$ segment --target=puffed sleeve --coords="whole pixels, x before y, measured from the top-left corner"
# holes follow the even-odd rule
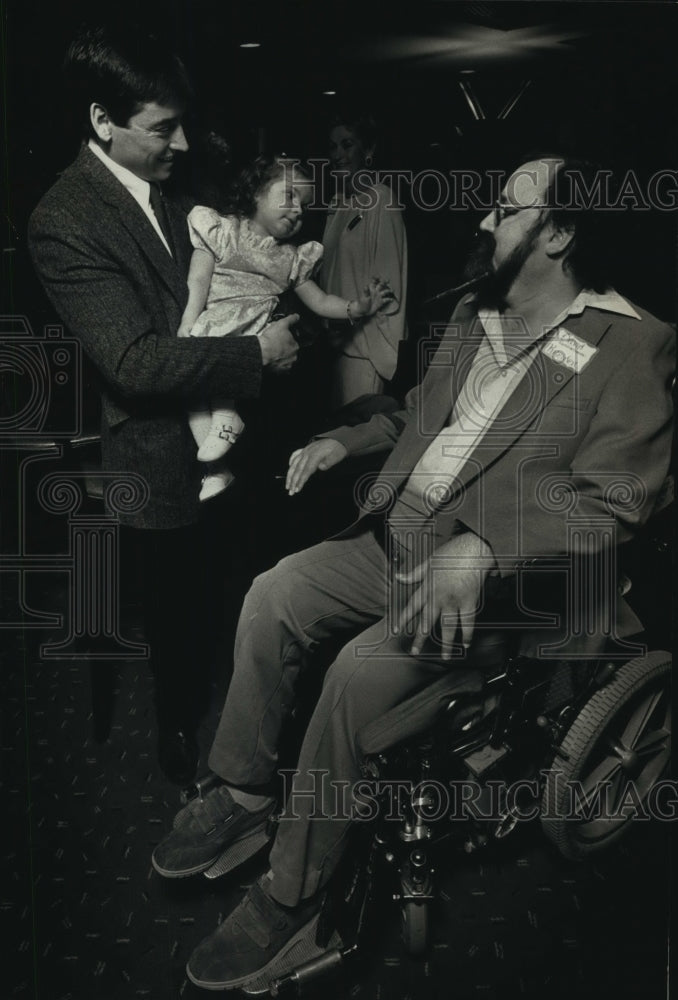
[[[297,249],[290,275],[290,286],[295,287],[304,283],[312,278],[321,259],[323,254],[323,246],[319,242],[311,241],[301,245]]]
[[[194,248],[204,250],[212,254],[217,262],[223,258],[225,250],[227,237],[228,219],[219,215],[214,209],[203,206],[195,206],[189,214],[187,219],[191,243]]]

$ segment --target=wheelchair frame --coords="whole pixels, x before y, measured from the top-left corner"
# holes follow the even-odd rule
[[[491,713],[479,718],[473,695],[449,699],[430,731],[366,757],[363,770],[366,779],[382,785],[379,817],[369,828],[369,846],[327,893],[309,959],[283,975],[247,984],[247,994],[301,994],[306,986],[359,955],[368,906],[383,878],[391,885],[390,898],[401,907],[403,944],[409,955],[422,956],[428,950],[430,905],[436,894],[436,856],[451,841],[468,853],[510,834],[521,821],[539,816],[544,833],[564,856],[574,859],[605,848],[622,836],[633,816],[632,807],[619,812],[625,781],[635,782],[637,807],[641,808],[670,762],[670,653],[657,650],[623,663],[604,660],[559,664],[548,671],[540,661],[518,657],[486,679],[485,697],[498,693]],[[429,790],[456,782],[479,789],[472,807],[457,815],[432,800]],[[603,782],[608,782],[612,797],[604,799],[608,810],[600,815],[592,807]],[[563,791],[573,785],[584,792],[575,798],[575,811],[568,816]],[[510,802],[507,793],[513,781],[530,794]],[[394,786],[404,792],[397,800],[397,822],[392,820]]]

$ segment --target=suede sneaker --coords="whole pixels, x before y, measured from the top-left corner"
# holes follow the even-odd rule
[[[290,970],[316,953],[315,935],[321,904],[321,896],[316,896],[294,908],[282,906],[270,895],[268,875],[264,875],[252,885],[241,902],[213,933],[194,950],[186,966],[187,977],[196,985],[204,989],[223,990],[235,988],[267,974],[272,978]]]
[[[227,785],[222,784],[212,790],[201,799],[194,799],[178,813],[172,830],[156,847],[152,855],[153,868],[162,876],[168,878],[181,878],[207,871],[218,863],[218,874],[223,874],[248,859],[271,838],[267,830],[268,821],[276,803],[272,798],[260,810],[249,812],[233,800]]]

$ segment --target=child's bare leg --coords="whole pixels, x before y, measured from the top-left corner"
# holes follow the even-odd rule
[[[209,431],[198,451],[198,460],[205,462],[212,462],[217,460],[225,454],[237,440],[244,428],[244,423],[229,401],[214,401],[212,408],[212,417]]]

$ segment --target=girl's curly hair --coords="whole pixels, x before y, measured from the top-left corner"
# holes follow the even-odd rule
[[[272,183],[289,171],[294,171],[295,175],[310,179],[308,174],[296,159],[274,154],[262,154],[240,172],[227,195],[224,207],[225,213],[250,218],[256,213],[256,197],[264,193]]]

